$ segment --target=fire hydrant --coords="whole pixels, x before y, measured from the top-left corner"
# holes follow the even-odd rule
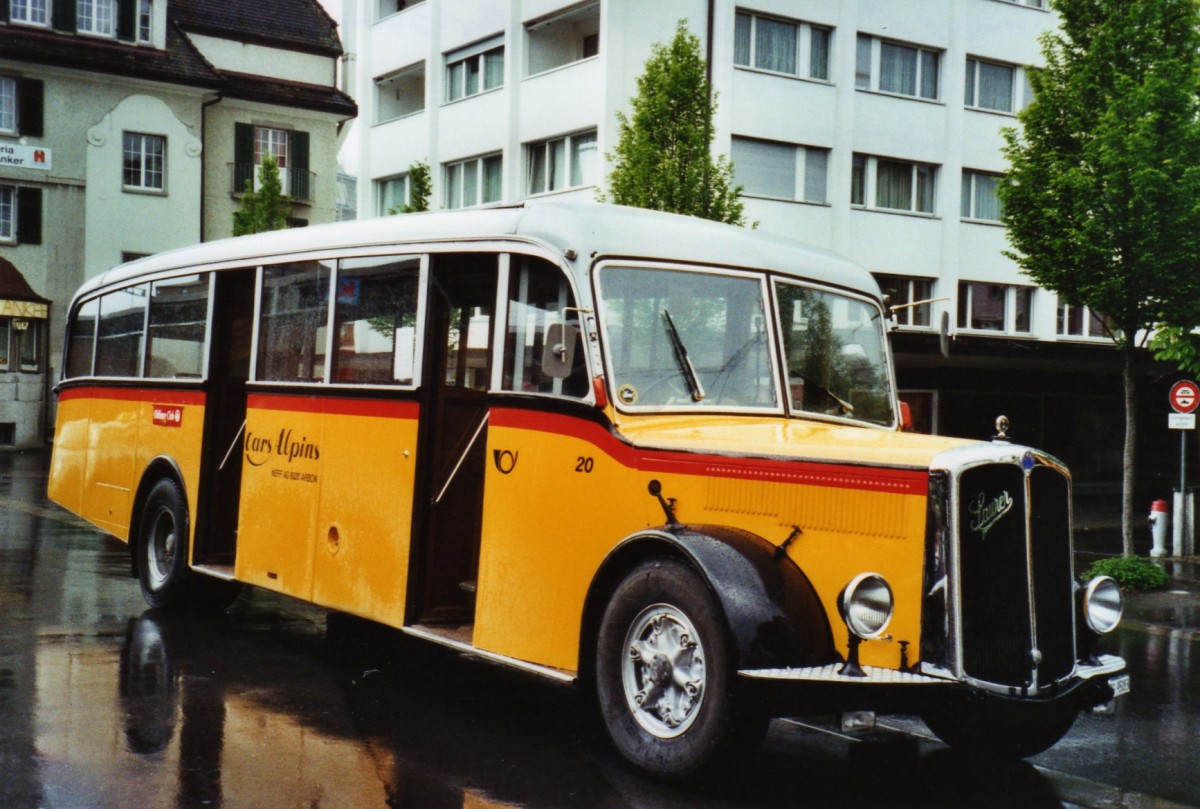
[[[1166,544],[1168,521],[1168,509],[1166,501],[1160,499],[1152,502],[1150,513],[1148,519],[1152,534],[1153,544],[1151,556],[1156,558],[1168,556]]]

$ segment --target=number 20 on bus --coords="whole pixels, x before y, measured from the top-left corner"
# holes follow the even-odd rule
[[[1015,758],[1040,752],[1066,734],[1077,714],[1129,689],[1124,661],[1098,647],[1121,618],[1121,592],[1110,578],[1077,583],[1072,572],[1071,475],[1057,459],[999,436],[988,443],[917,434],[905,429],[887,342],[891,318],[872,276],[850,261],[799,243],[684,217],[609,206],[553,204],[414,215],[261,234],[181,249],[114,268],[83,285],[68,312],[49,489],[54,500],[127,544],[144,599],[157,608],[224,607],[251,585],[392,626],[399,632],[571,684],[593,705],[616,749],[635,767],[667,779],[686,780],[759,743],[772,716],[843,711],[916,711],[947,744]]]

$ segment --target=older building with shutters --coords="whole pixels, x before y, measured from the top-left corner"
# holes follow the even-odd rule
[[[336,73],[342,49],[336,26],[316,0],[81,0],[0,0],[0,281],[4,287],[0,300],[0,448],[39,446],[52,427],[52,387],[58,377],[64,316],[75,289],[86,279],[127,259],[232,234],[232,218],[248,179],[253,183],[264,155],[274,155],[292,202],[293,225],[334,221],[337,201],[337,151],[342,125],[357,114],[354,102],[337,88]]]

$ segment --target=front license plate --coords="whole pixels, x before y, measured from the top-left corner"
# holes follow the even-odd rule
[[[1110,678],[1108,683],[1113,693],[1114,698],[1130,693],[1131,688],[1130,674],[1122,674]]]

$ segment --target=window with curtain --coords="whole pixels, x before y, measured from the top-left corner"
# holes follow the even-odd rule
[[[927,278],[920,278],[886,275],[876,276],[882,292],[893,308],[893,315],[898,325],[914,327],[929,327],[932,323],[932,304],[934,280]]]
[[[851,205],[887,210],[931,214],[935,213],[935,201],[937,166],[930,164],[897,160],[869,155],[855,154],[853,158],[851,180]]]
[[[377,181],[378,193],[378,216],[389,215],[400,212],[403,207],[409,203],[410,193],[409,174],[404,174]]]
[[[968,57],[966,73],[965,106],[1004,112],[1014,112],[1014,91],[1016,83],[1016,67],[984,61]]]
[[[77,8],[76,25],[79,32],[108,36],[115,36],[116,32],[116,0],[77,0]],[[69,0],[60,0],[64,2]]]
[[[160,136],[126,132],[123,135],[123,186],[127,189],[138,190],[163,191],[165,187],[164,180],[166,139]]]
[[[1057,335],[1065,337],[1109,338],[1119,332],[1109,319],[1085,306],[1076,306],[1060,300],[1057,307]]]
[[[0,240],[11,241],[16,238],[16,206],[17,194],[14,186],[0,186]]]
[[[527,158],[527,175],[526,194],[532,195],[595,184],[596,179],[597,157],[597,134],[595,130],[529,144],[526,148]]]
[[[735,17],[734,65],[794,76],[828,81],[831,29],[804,22],[764,16],[739,10]]]
[[[997,222],[1001,220],[1003,209],[998,193],[998,189],[1002,178],[998,175],[964,170],[962,180],[961,218]]]
[[[940,98],[939,81],[941,51],[893,42],[859,33],[856,43],[856,88],[932,100]]]
[[[0,132],[9,133],[16,133],[17,129],[17,81],[10,77],[0,77]]]
[[[960,281],[958,288],[958,307],[957,324],[960,329],[966,329],[1014,334],[1026,334],[1031,333],[1033,288],[1013,285],[971,281]]]
[[[504,48],[501,37],[495,37],[483,42],[451,53],[446,55],[446,101],[450,102],[504,86]]]
[[[450,209],[466,207],[500,201],[503,187],[502,164],[501,154],[444,164],[444,173],[445,184],[443,196],[444,207]]]
[[[827,203],[827,183],[828,149],[736,136],[732,138],[731,158],[734,167],[735,183],[743,186],[743,192],[748,195],[818,203]]]

